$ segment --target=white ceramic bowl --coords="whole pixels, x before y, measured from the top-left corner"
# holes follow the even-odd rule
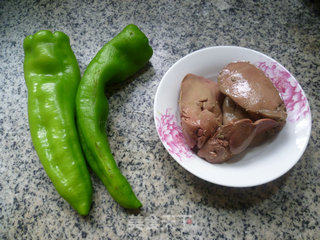
[[[164,146],[174,159],[184,168],[198,177],[210,182],[221,185],[233,187],[248,187],[263,184],[273,180],[284,174],[294,166],[301,157],[307,145],[310,136],[311,128],[311,117],[309,105],[304,92],[295,78],[279,63],[273,59],[259,52],[246,48],[231,46],[218,46],[199,50],[187,55],[175,63],[166,73],[159,84],[155,98],[154,105],[154,117],[157,131]],[[181,81],[187,73],[193,73],[216,81],[219,72],[224,66],[233,61],[248,61],[264,71],[271,80],[280,93],[286,105],[288,116],[286,125],[276,137],[257,147],[247,149],[242,155],[233,157],[229,162],[222,164],[211,164],[200,158],[189,149],[185,142],[181,128],[178,101]]]

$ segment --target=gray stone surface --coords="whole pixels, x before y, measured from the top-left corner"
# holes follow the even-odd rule
[[[0,194],[0,239],[320,239],[320,154],[319,126],[320,50],[320,15],[318,1],[296,0],[274,1],[239,1],[235,0],[201,1],[32,1],[25,0],[14,1],[1,0],[0,5]],[[247,47],[263,52],[282,63],[298,80],[307,94],[312,111],[313,123],[311,139],[303,157],[289,173],[274,182],[262,186],[245,189],[226,188],[202,181],[181,168],[166,151],[158,138],[153,122],[153,102],[156,89],[163,75],[173,63],[183,56],[197,49],[217,45],[235,45]],[[99,49],[125,26],[130,23],[135,23],[147,34],[154,50],[154,54],[148,67],[132,82],[109,94],[111,110],[108,125],[108,132],[110,143],[119,166],[144,204],[142,211],[138,216],[130,215],[114,202],[99,179],[92,174],[94,191],[92,208],[88,217],[81,217],[58,195],[42,167],[31,142],[27,118],[27,92],[23,75],[23,55],[22,42],[24,37],[41,29],[61,30],[70,36],[72,47],[79,62],[82,73],[87,65]]]

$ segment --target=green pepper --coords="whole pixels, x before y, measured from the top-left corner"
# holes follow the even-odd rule
[[[144,66],[151,57],[153,52],[144,33],[136,25],[128,25],[115,37],[109,42],[103,46],[87,67],[79,85],[76,99],[77,119],[78,129],[82,146],[88,163],[93,170],[102,181],[112,197],[123,207],[129,209],[136,209],[142,206],[125,177],[120,172],[114,159],[109,146],[106,133],[105,125],[108,114],[108,103],[104,92],[106,87],[114,83],[121,83],[126,79]]]
[[[92,189],[91,180],[81,148],[75,122],[75,100],[77,88],[81,78],[78,64],[70,45],[68,36],[62,32],[58,32],[53,33],[47,30],[43,30],[26,37],[23,44],[25,53],[24,66],[24,71],[25,79],[28,90],[28,116],[31,135],[35,149],[44,168],[59,194],[76,210],[82,215],[87,215],[90,209],[92,198]]]

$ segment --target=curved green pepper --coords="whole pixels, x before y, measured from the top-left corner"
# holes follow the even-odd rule
[[[105,125],[108,113],[108,103],[104,93],[105,87],[112,83],[120,83],[132,75],[146,64],[152,55],[152,48],[149,46],[147,37],[140,30],[136,25],[129,25],[109,42],[104,45],[87,67],[79,85],[76,99],[77,119],[78,129],[82,146],[86,156],[87,161],[92,169],[102,181],[112,197],[124,208],[132,209],[136,209],[142,206],[140,202],[136,197],[125,177],[121,173],[117,166],[110,149],[107,139]]]
[[[90,209],[92,192],[91,180],[89,174],[82,152],[77,132],[75,120],[75,98],[77,89],[80,79],[80,72],[78,64],[70,45],[68,36],[61,32],[52,33],[46,30],[42,30],[33,35],[27,36],[23,44],[25,53],[24,66],[24,72],[26,83],[28,90],[28,117],[32,140],[40,160],[44,168],[58,192],[76,210],[82,215],[87,215]]]

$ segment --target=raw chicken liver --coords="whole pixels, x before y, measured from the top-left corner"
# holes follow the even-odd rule
[[[222,116],[219,100],[221,97],[221,93],[219,92],[217,83],[203,77],[192,74],[186,75],[181,84],[179,104],[182,128],[187,143],[190,148],[196,148],[200,149],[207,140],[207,139],[213,135],[216,130],[222,123]]]

